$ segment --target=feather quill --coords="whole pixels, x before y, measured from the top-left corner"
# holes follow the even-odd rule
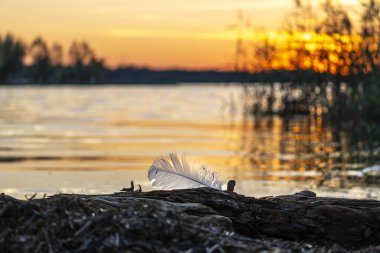
[[[194,188],[207,187],[213,188],[221,190],[224,183],[216,172],[211,171],[210,169],[204,166],[200,166],[192,164],[191,165],[185,155],[182,155],[181,161],[178,157],[177,154],[171,153],[170,158],[171,162],[162,157],[155,160],[149,169],[148,174],[148,178],[152,184],[152,185],[160,188],[165,190]]]

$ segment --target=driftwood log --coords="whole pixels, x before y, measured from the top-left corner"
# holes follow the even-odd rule
[[[255,252],[259,251],[280,252],[341,252],[355,250],[362,252],[380,252],[380,202],[372,200],[360,200],[316,197],[313,192],[307,191],[285,196],[259,198],[247,197],[231,192],[224,192],[207,188],[181,190],[142,192],[126,191],[108,195],[72,195],[62,194],[43,199],[17,200],[5,195],[0,195],[0,252],[221,252]]]

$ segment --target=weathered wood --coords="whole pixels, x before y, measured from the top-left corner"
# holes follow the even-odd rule
[[[373,200],[360,200],[337,198],[317,198],[313,192],[306,191],[291,195],[262,198],[258,199],[244,196],[234,193],[223,192],[207,188],[200,189],[167,191],[156,191],[141,193],[139,197],[159,199],[179,203],[200,203],[212,208],[219,214],[232,220],[235,231],[243,235],[256,238],[278,238],[296,241],[306,241],[323,244],[332,244],[336,243],[348,247],[358,247],[372,245],[380,245],[380,202]]]
[[[109,195],[56,195],[46,199],[35,199],[27,201],[16,200],[4,195],[0,196],[0,252],[59,252],[63,251],[92,252],[125,252],[125,248],[133,252],[174,252],[190,250],[187,252],[210,252],[295,251],[320,252],[359,249],[366,252],[380,251],[380,202],[372,200],[360,200],[316,197],[314,193],[306,191],[291,195],[261,198],[246,197],[232,192],[224,192],[208,188],[181,190],[141,192],[121,192]]]

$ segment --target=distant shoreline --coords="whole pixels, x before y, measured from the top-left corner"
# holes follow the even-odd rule
[[[333,77],[328,74],[322,74],[311,71],[301,70],[290,71],[288,70],[276,70],[257,73],[210,70],[199,70],[195,71],[178,69],[168,70],[157,70],[144,68],[130,67],[126,67],[114,69],[104,69],[102,74],[103,78],[100,82],[91,81],[91,79],[80,82],[70,78],[62,80],[53,78],[45,82],[37,83],[21,73],[29,73],[32,67],[28,66],[24,66],[19,76],[4,83],[0,83],[0,85],[90,85],[176,85],[184,83],[201,84],[209,83],[210,84],[222,84],[239,83],[243,84],[252,83],[271,83],[275,82],[284,83],[288,82],[301,83],[306,83],[312,80],[317,80],[330,81]],[[62,76],[69,70],[69,67],[64,67],[59,70]]]

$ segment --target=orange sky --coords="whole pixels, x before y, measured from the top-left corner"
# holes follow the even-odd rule
[[[100,56],[104,57],[108,65],[113,66],[124,64],[146,65],[158,68],[180,67],[189,68],[222,68],[231,64],[233,60],[234,44],[236,36],[236,31],[227,27],[237,23],[237,10],[242,9],[250,19],[253,26],[259,28],[264,27],[269,30],[273,30],[281,26],[284,16],[293,6],[293,0],[120,0],[0,0],[0,34],[11,32],[30,42],[34,38],[38,35],[42,36],[49,42],[59,42],[67,49],[72,40],[87,40]],[[357,0],[343,0],[348,4]]]

